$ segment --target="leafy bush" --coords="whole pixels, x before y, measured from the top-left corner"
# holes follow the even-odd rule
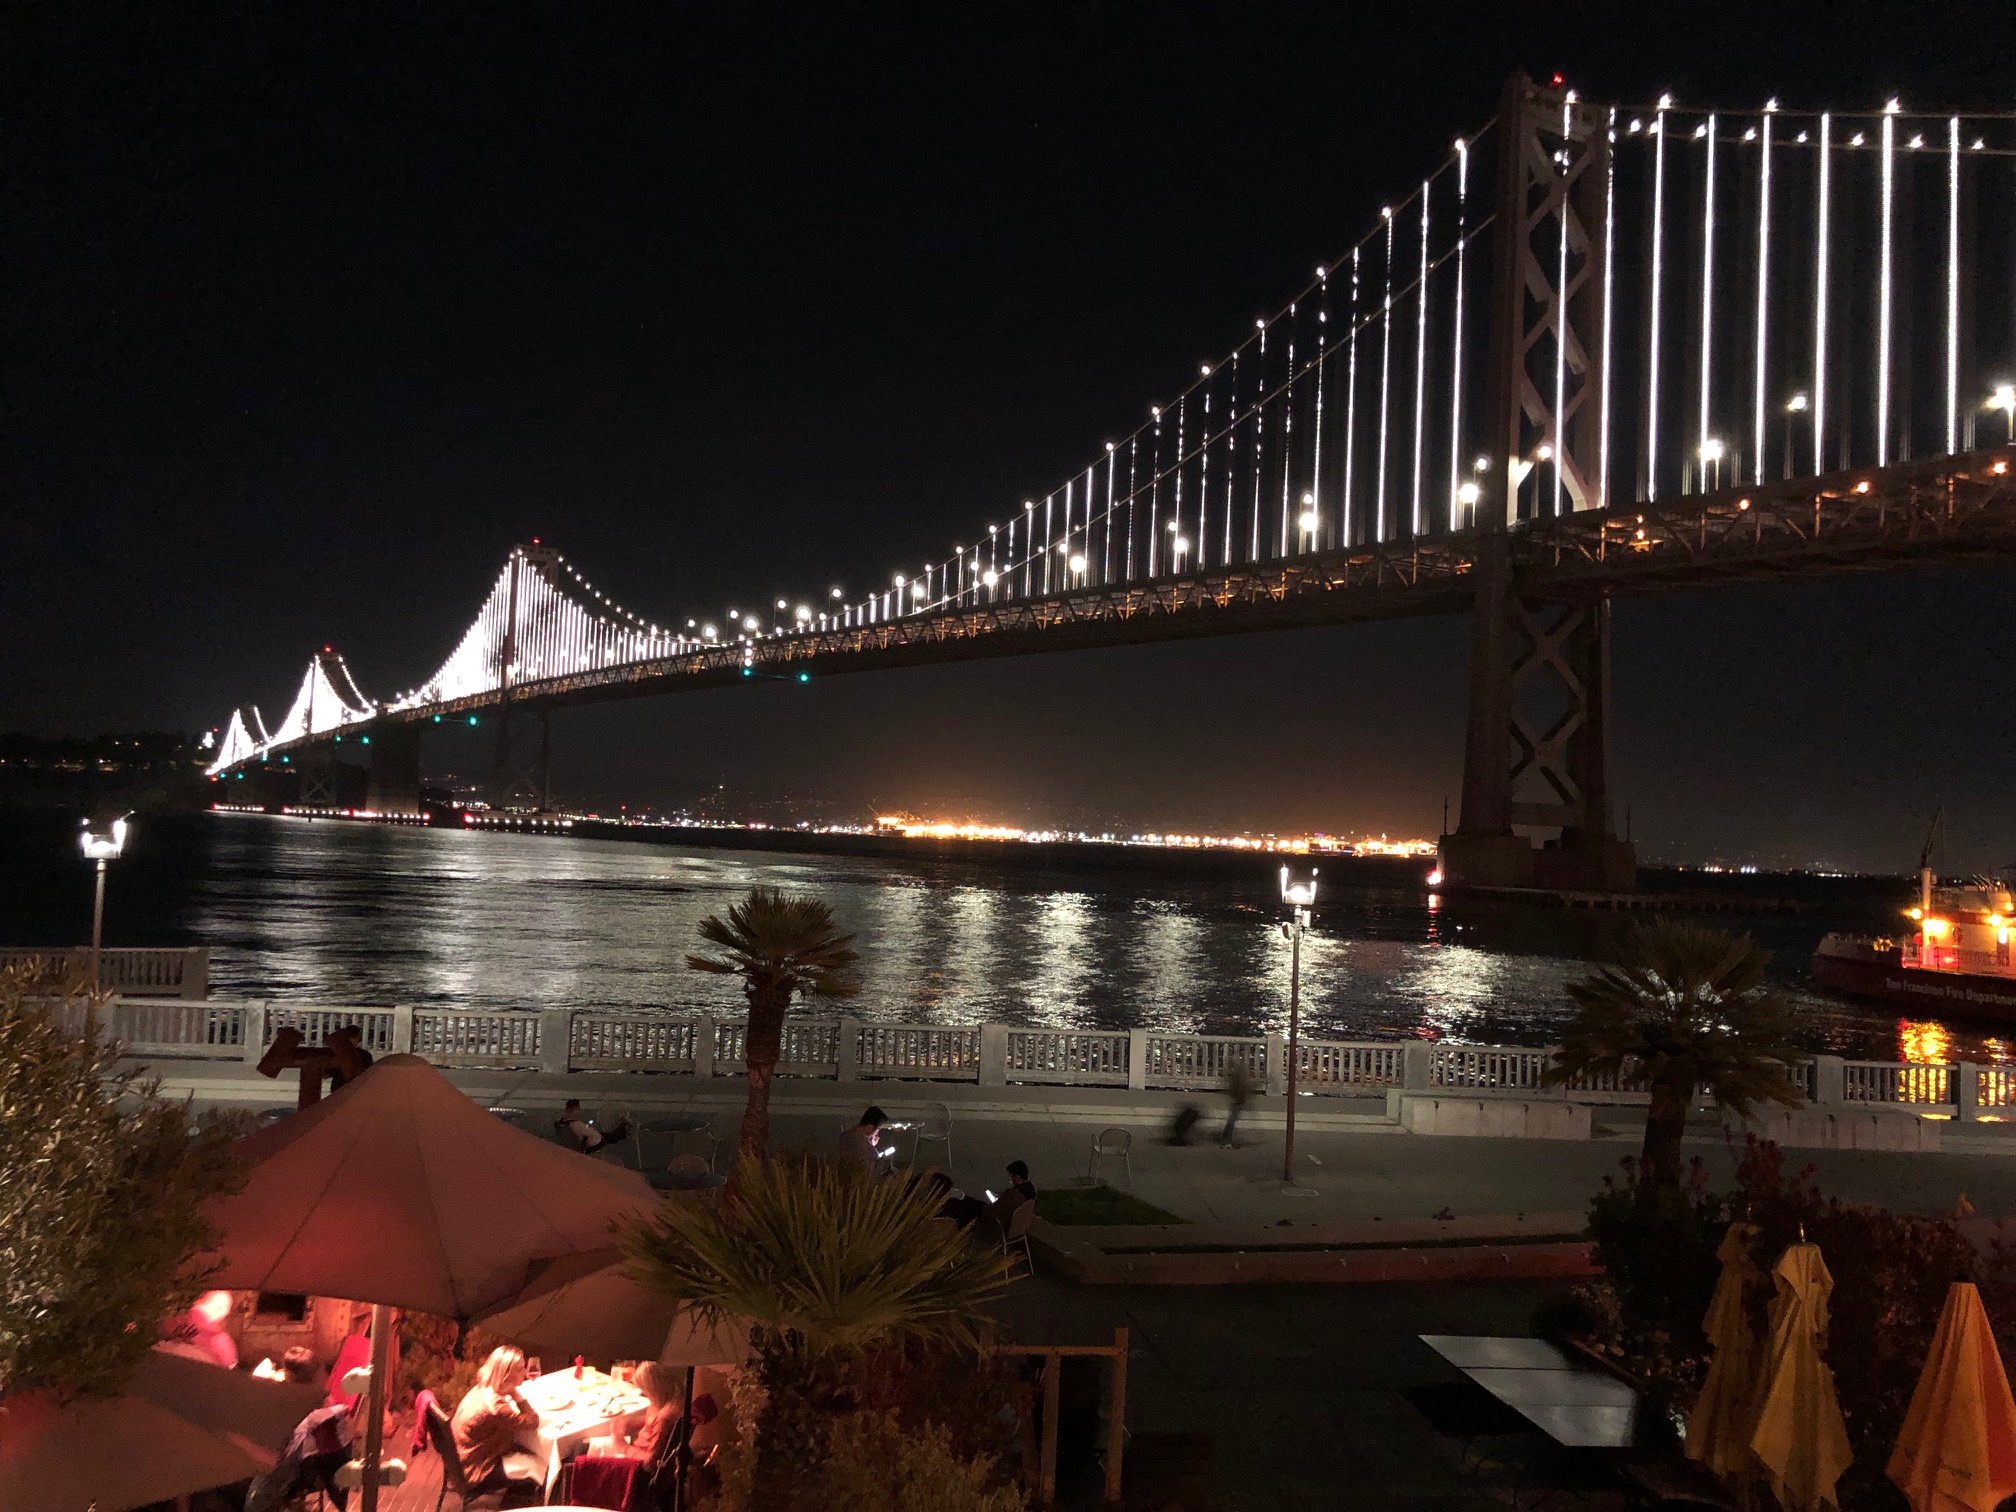
[[[1024,1500],[1014,1488],[995,1483],[993,1460],[985,1456],[967,1458],[959,1453],[950,1430],[936,1424],[906,1425],[892,1412],[861,1411],[836,1419],[828,1431],[829,1457],[820,1477],[828,1512],[1023,1512]]]
[[[186,1106],[165,1100],[139,1069],[121,1069],[122,1048],[88,1028],[80,1037],[67,1032],[68,1022],[91,1025],[96,1003],[73,985],[51,999],[47,980],[28,971],[0,970],[0,1204],[0,1396],[36,1388],[96,1395],[113,1394],[156,1340],[163,1319],[191,1305],[209,1273],[198,1258],[218,1237],[200,1212],[206,1200],[242,1185],[243,1162],[231,1143],[246,1128],[243,1118],[212,1116],[193,1124]]]

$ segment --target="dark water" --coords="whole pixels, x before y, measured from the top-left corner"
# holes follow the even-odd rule
[[[683,967],[698,921],[757,883],[819,893],[858,936],[864,992],[847,1011],[885,1021],[979,1022],[1249,1033],[1284,1027],[1290,963],[1266,863],[1256,859],[1252,880],[1129,870],[1058,873],[1005,862],[953,863],[704,850],[634,843],[230,815],[187,815],[144,822],[110,878],[107,944],[211,946],[215,993],[317,1003],[738,1010],[733,984]],[[1562,985],[1602,954],[1627,923],[1617,916],[1497,904],[1434,902],[1418,891],[1330,884],[1303,956],[1305,1023],[1325,1038],[1378,1039],[1427,1034],[1484,1042],[1547,1042],[1567,1015]],[[63,944],[88,932],[91,880],[63,823],[0,819],[0,944]],[[1806,1048],[1872,1058],[2011,1057],[1994,1025],[1912,1021],[1798,992]],[[1823,932],[1888,928],[1897,884],[1801,883],[1815,907],[1797,914],[1715,914],[1710,921],[1753,931],[1773,951],[1778,975],[1794,984]]]

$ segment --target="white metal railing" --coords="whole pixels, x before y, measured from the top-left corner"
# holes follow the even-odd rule
[[[1842,1066],[1843,1080],[1842,1095],[1845,1102],[1937,1107],[1953,1106],[1953,1067],[1946,1064],[1900,1063],[1849,1061]]]
[[[555,1010],[468,1010],[307,1006],[113,995],[100,1011],[104,1032],[144,1057],[258,1060],[281,1028],[296,1028],[309,1044],[320,1044],[330,1030],[356,1024],[373,1054],[413,1053],[446,1067],[735,1076],[744,1070],[746,1023],[712,1016]],[[853,1019],[790,1018],[785,1023],[778,1073],[796,1077],[1201,1090],[1222,1089],[1236,1066],[1256,1091],[1285,1091],[1287,1053],[1281,1036],[1241,1037],[987,1025],[881,1024]],[[1315,1095],[1373,1097],[1393,1092],[1631,1102],[1646,1098],[1629,1072],[1550,1083],[1551,1048],[1424,1042],[1298,1041],[1297,1090]],[[2016,1110],[2016,1066],[1858,1061],[1823,1055],[1795,1063],[1789,1070],[1796,1087],[1818,1108],[1892,1109],[1973,1117],[1976,1110]],[[81,1033],[83,1000],[70,998],[57,1005],[66,1029]]]
[[[208,947],[130,948],[103,948],[99,954],[99,982],[105,990],[136,995],[200,1000],[208,997]],[[91,952],[88,947],[0,947],[0,968],[39,965],[67,976],[83,976],[90,970]]]
[[[412,1017],[412,1053],[446,1064],[471,1067],[538,1068],[540,1061],[543,1014],[521,1011],[415,1010]]]
[[[1151,1034],[1147,1038],[1143,1082],[1146,1086],[1190,1088],[1223,1088],[1236,1066],[1244,1073],[1249,1085],[1257,1090],[1266,1086],[1268,1040],[1259,1039]]]
[[[694,1070],[697,1026],[692,1020],[661,1018],[620,1018],[582,1013],[571,1016],[568,1065],[570,1069],[688,1071]]]
[[[1297,1088],[1315,1091],[1347,1087],[1378,1089],[1405,1086],[1405,1045],[1397,1043],[1358,1043],[1297,1040]]]
[[[1004,1068],[1006,1081],[1056,1085],[1090,1085],[1127,1086],[1130,1077],[1129,1034],[1125,1032],[1092,1032],[1010,1029],[1005,1031]]]
[[[855,1042],[855,1068],[859,1074],[878,1077],[905,1077],[941,1080],[979,1080],[981,1032],[978,1027],[948,1028],[924,1026],[863,1024],[843,1026],[842,1036],[852,1035]]]

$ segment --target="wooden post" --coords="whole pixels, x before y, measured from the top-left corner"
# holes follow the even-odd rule
[[[1109,1388],[1105,1490],[1105,1500],[1110,1504],[1118,1504],[1122,1495],[1129,1338],[1129,1328],[1122,1326],[1115,1329]]]
[[[1043,1415],[1040,1457],[1040,1498],[1045,1508],[1054,1507],[1056,1494],[1058,1441],[1058,1417],[1060,1408],[1061,1358],[1056,1352],[1046,1352],[1043,1385]],[[367,1507],[364,1512],[375,1512],[375,1508]]]
[[[391,1309],[383,1304],[373,1304],[371,1319],[370,1379],[366,1395],[367,1416],[361,1482],[361,1503],[363,1512],[378,1512],[379,1470],[383,1447],[383,1426],[385,1407],[386,1377],[389,1372],[389,1338],[391,1326]]]

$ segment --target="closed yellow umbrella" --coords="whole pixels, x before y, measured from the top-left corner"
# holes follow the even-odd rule
[[[1685,1454],[1720,1476],[1756,1475],[1760,1468],[1749,1441],[1756,1423],[1759,1382],[1760,1345],[1745,1305],[1746,1288],[1762,1277],[1751,1257],[1750,1245],[1758,1230],[1751,1224],[1731,1224],[1717,1252],[1722,1269],[1703,1324],[1712,1353],[1709,1371],[1686,1427]]]
[[[1990,1325],[1974,1284],[1956,1281],[1949,1289],[1939,1323],[1887,1472],[1918,1512],[1991,1512],[2003,1499],[2016,1494],[2016,1407]]]
[[[1765,1356],[1765,1382],[1751,1446],[1764,1468],[1776,1498],[1790,1512],[1810,1512],[1836,1504],[1835,1485],[1853,1458],[1837,1399],[1832,1372],[1820,1356],[1827,1328],[1832,1279],[1817,1246],[1802,1241],[1789,1247],[1774,1268],[1776,1289]]]

